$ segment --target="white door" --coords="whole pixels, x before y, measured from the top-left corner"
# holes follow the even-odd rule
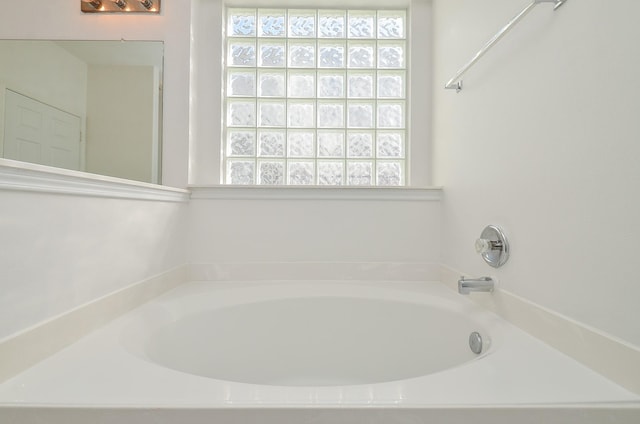
[[[80,170],[80,118],[30,98],[7,89],[5,99],[5,111],[4,158],[75,170]]]

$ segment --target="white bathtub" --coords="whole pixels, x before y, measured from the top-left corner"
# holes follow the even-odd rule
[[[137,346],[132,351],[163,366],[196,375],[240,383],[283,386],[336,386],[374,384],[419,377],[452,368],[478,358],[468,346],[469,335],[474,331],[484,335],[484,356],[489,352],[492,341],[500,339],[502,329],[487,317],[472,313],[456,302],[437,296],[370,287],[321,283],[316,285],[305,284],[282,286],[254,287],[227,292],[221,300],[219,291],[201,287],[169,304],[156,316],[151,314],[124,338],[125,347]]]
[[[99,413],[102,422],[160,423],[178,421],[182,423],[219,422],[425,422],[426,418],[465,423],[471,412],[476,421],[514,422],[513,412],[531,418],[531,411],[555,411],[553,415],[539,418],[552,423],[551,416],[567,422],[585,422],[585,408],[597,418],[618,410],[617,422],[625,422],[625,416],[637,418],[638,397],[552,349],[438,283],[378,282],[374,283],[316,281],[312,282],[196,282],[185,284],[132,311],[0,386],[0,422],[34,422],[46,412],[49,422],[95,422],[84,414]],[[478,355],[472,352],[467,341],[472,331],[482,335],[484,350]]]

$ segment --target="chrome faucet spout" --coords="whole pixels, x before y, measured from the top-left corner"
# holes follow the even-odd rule
[[[461,277],[458,281],[458,290],[460,294],[468,295],[471,292],[492,292],[494,289],[494,280],[490,277],[484,277],[468,279]]]

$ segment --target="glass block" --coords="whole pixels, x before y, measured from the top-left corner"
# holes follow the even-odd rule
[[[226,182],[229,184],[245,185],[254,184],[255,164],[253,161],[228,159],[227,163]]]
[[[258,126],[263,127],[286,127],[286,105],[285,101],[258,101]]]
[[[289,101],[287,113],[288,113],[288,126],[295,128],[313,128],[315,124],[314,102],[302,101]]]
[[[318,15],[319,22],[318,29],[318,36],[321,38],[345,38],[345,24],[346,20],[345,11],[335,10],[319,10]]]
[[[262,67],[286,67],[286,44],[284,41],[268,40],[261,40],[258,45],[259,49],[259,65]]]
[[[404,103],[386,102],[379,102],[377,109],[377,120],[379,128],[404,128],[405,122]]]
[[[318,157],[337,158],[344,157],[344,133],[341,131],[318,131]]]
[[[378,98],[405,98],[405,71],[379,71],[377,77],[378,78],[377,85],[377,92]]]
[[[311,38],[315,37],[315,26],[316,12],[313,10],[289,10],[289,37],[300,37]]]
[[[290,130],[287,135],[288,139],[288,157],[315,157],[314,143],[315,133],[312,131],[302,131]]]
[[[404,68],[405,64],[404,49],[404,43],[388,42],[378,42],[378,68]]]
[[[263,185],[284,185],[285,181],[285,167],[283,161],[258,161],[258,184]]]
[[[328,71],[318,71],[318,97],[323,98],[339,98],[344,97],[345,89],[344,91],[345,81],[344,73],[339,73]]]
[[[345,66],[345,43],[321,41],[318,44],[319,55],[318,60],[318,67],[325,68],[341,68]]]
[[[293,185],[313,185],[315,180],[315,176],[314,161],[288,161],[288,184]]]
[[[348,42],[348,68],[375,68],[375,42]]]
[[[319,101],[317,106],[318,112],[317,122],[319,128],[344,128],[344,104],[339,102],[335,102]]]
[[[229,36],[236,36],[243,37],[241,36],[252,37],[256,35],[256,13],[255,9],[228,9],[228,28],[227,32]]]
[[[318,185],[342,185],[344,177],[344,165],[342,161],[318,161]]]
[[[315,42],[295,41],[289,41],[289,67],[308,68],[315,67]]]
[[[258,9],[258,35],[261,37],[286,37],[286,25],[285,20],[286,10],[276,10]]]
[[[349,72],[347,80],[348,92],[348,98],[373,98],[374,94],[374,72]]]
[[[254,97],[256,92],[256,88],[255,73],[252,71],[240,71],[230,70],[228,74],[228,84],[227,88],[229,96],[249,96]]]
[[[377,25],[378,23],[377,32],[378,38],[387,39],[401,39],[405,38],[405,23],[406,15],[405,11],[379,11]]]
[[[315,98],[315,71],[289,71],[288,80],[288,97],[297,98]]]
[[[347,157],[351,158],[360,157],[373,157],[373,134],[370,132],[347,132]]]
[[[282,131],[259,131],[258,136],[258,156],[263,157],[284,157],[285,153],[285,133]]]
[[[376,11],[349,11],[348,16],[348,38],[375,38],[375,23]]]
[[[227,126],[244,127],[248,126],[252,127],[256,125],[255,103],[246,101],[230,101],[228,102],[227,117]]]
[[[254,156],[256,149],[256,138],[255,131],[238,131],[230,130],[227,135],[227,150],[226,152],[227,156]]]
[[[368,186],[372,185],[373,179],[372,180],[373,170],[373,163],[368,161],[347,161],[347,184],[357,186]]]
[[[377,154],[378,158],[404,158],[404,133],[400,132],[377,132]]]
[[[233,40],[229,42],[228,55],[228,61],[231,66],[241,66],[256,67],[256,50],[254,42]]]
[[[348,108],[347,119],[348,127],[353,128],[372,128],[374,123],[373,114],[373,104],[369,103],[353,102],[348,103]]]
[[[258,92],[260,97],[284,97],[286,92],[285,75],[285,71],[258,71]]]
[[[399,161],[377,161],[377,186],[399,186],[404,185],[404,178],[403,163]]]

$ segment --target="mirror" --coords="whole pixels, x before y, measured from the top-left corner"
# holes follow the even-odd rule
[[[36,40],[0,40],[0,157],[22,161],[157,184],[161,182],[160,169],[162,97],[163,43],[158,41],[58,41]]]

